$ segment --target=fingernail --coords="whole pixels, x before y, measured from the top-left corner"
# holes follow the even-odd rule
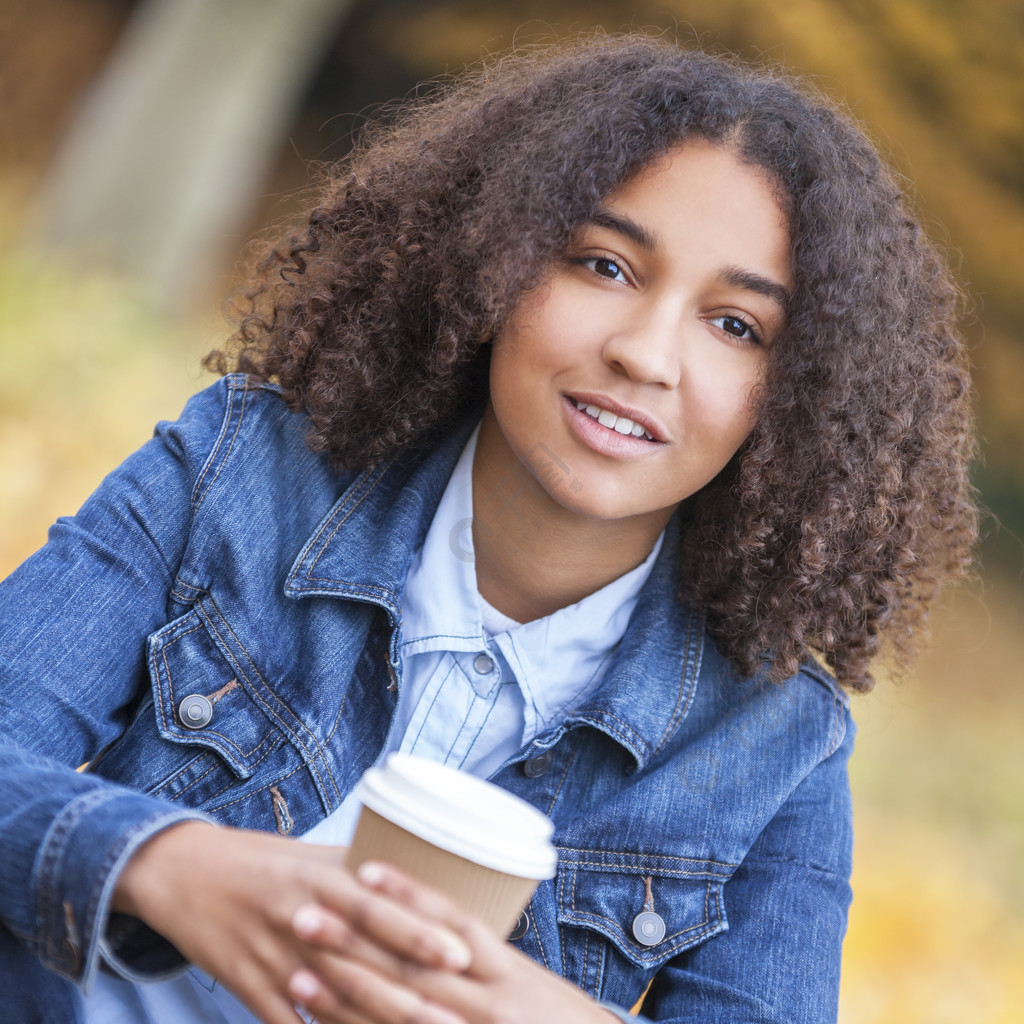
[[[443,945],[443,957],[445,965],[450,968],[458,970],[464,970],[470,966],[471,960],[471,951],[464,941],[450,932],[441,932],[441,937]]]
[[[376,886],[383,882],[385,875],[383,868],[378,864],[374,862],[367,862],[360,865],[356,872],[359,879],[365,884],[372,886]]]
[[[318,979],[307,971],[300,970],[293,974],[289,983],[289,990],[292,997],[300,1002],[305,1003],[315,998],[319,994],[320,988]]]
[[[294,932],[302,938],[313,938],[319,933],[322,923],[321,913],[314,907],[308,905],[299,907],[293,917],[292,923]]]

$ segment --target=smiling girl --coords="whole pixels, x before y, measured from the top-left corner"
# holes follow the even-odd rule
[[[267,253],[230,351],[209,359],[225,375],[115,473],[0,590],[0,951],[9,1020],[296,1022],[297,1007],[340,1024],[600,1024],[638,1004],[652,1022],[834,1021],[852,845],[847,765],[854,737],[846,690],[865,690],[883,636],[906,658],[939,583],[968,571],[976,525],[966,466],[973,449],[966,363],[956,326],[957,289],[873,149],[844,115],[784,77],[644,37],[592,38],[504,57],[404,107],[331,172],[304,229]],[[362,772],[396,749],[490,778],[552,816],[560,859],[506,944],[438,895],[378,864],[351,875],[339,861],[358,809],[351,793]]]

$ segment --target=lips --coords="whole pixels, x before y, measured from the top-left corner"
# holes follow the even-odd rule
[[[626,417],[618,416],[614,413],[598,406],[577,401],[576,407],[598,421],[603,426],[624,435],[630,434],[635,437],[642,437],[649,441],[653,441],[653,437],[639,424]]]
[[[663,443],[667,432],[647,413],[618,403],[606,396],[596,394],[574,393],[565,396],[576,408],[610,430],[621,435],[642,439],[648,442]]]

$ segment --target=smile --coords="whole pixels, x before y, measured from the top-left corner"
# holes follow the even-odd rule
[[[598,406],[573,399],[576,408],[584,412],[603,426],[617,433],[653,441],[653,436],[639,424],[626,417],[617,415],[613,412],[603,409]]]

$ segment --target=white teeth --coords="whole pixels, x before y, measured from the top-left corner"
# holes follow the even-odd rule
[[[592,404],[588,404],[573,400],[576,407],[598,421],[602,425],[623,435],[631,435],[635,437],[643,437],[653,442],[653,437],[639,424],[625,417],[621,417],[609,411]]]

